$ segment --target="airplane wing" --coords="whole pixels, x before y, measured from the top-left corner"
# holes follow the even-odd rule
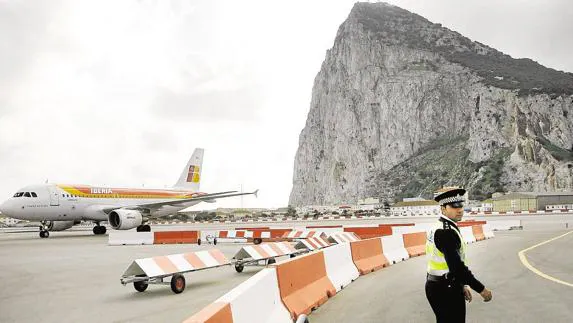
[[[104,208],[103,211],[107,213],[117,209],[140,209],[155,210],[160,208],[164,206],[174,206],[190,202],[197,201],[209,201],[214,200],[218,198],[223,198],[236,196],[249,195],[253,195],[257,196],[258,190],[253,191],[255,192],[240,193],[236,193],[236,191],[231,191],[205,194],[194,197],[183,199],[141,204],[129,206],[121,206],[109,208]]]

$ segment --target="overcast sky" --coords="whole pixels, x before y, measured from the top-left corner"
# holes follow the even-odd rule
[[[231,198],[212,204],[200,204],[194,209],[210,209],[214,207],[286,207],[292,185],[293,165],[299,137],[308,113],[313,81],[341,23],[346,19],[355,1],[232,1],[110,1],[50,0],[42,1],[0,0],[0,201],[8,198],[20,187],[36,183],[50,182],[133,187],[167,187],[174,184],[195,147],[205,148],[201,190],[207,192],[260,189],[259,197]],[[530,1],[520,0],[460,0],[397,1],[390,2],[504,52],[516,58],[529,57],[548,67],[573,72],[573,4],[567,0]]]

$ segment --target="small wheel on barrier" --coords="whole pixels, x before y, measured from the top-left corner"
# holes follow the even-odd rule
[[[200,245],[201,245],[201,240],[199,237],[197,240],[197,244]]]
[[[145,281],[137,281],[133,283],[135,290],[137,290],[139,292],[143,292],[147,289],[148,285],[149,284]],[[146,275],[139,275],[135,277],[141,277]]]
[[[133,283],[135,290],[137,290],[139,292],[143,292],[147,289],[148,285],[146,282],[142,281],[137,281]]]
[[[241,273],[244,269],[244,265],[242,264],[235,264],[235,270],[239,273]]]
[[[213,243],[215,245],[217,245],[217,238],[214,238]]]
[[[267,265],[273,264],[277,262],[276,261],[275,258],[271,258],[267,260]]]
[[[257,245],[262,243],[262,239],[260,238],[254,238],[253,242],[256,246]]]
[[[174,274],[171,279],[170,285],[173,292],[177,294],[178,294],[184,291],[186,283],[184,276],[180,274]]]

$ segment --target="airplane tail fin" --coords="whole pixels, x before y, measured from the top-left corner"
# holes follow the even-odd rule
[[[196,148],[193,153],[182,172],[177,182],[173,187],[182,189],[195,191],[199,191],[203,158],[204,153],[204,149],[200,148]]]

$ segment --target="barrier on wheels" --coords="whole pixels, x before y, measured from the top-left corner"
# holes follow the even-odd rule
[[[472,227],[472,231],[474,236],[477,241],[480,241],[486,239],[484,235],[483,228],[484,227],[480,224],[481,225],[473,225]]]
[[[380,238],[372,238],[369,239],[351,242],[351,252],[353,261],[361,276],[389,265],[389,262],[386,258],[383,253],[382,243]]]
[[[349,242],[357,241],[362,240],[352,232],[337,232],[335,233],[331,233],[328,237],[328,241],[339,244]]]
[[[359,273],[352,259],[352,255],[350,245],[350,243],[343,243],[321,250],[324,254],[327,275],[328,277],[335,287],[337,292],[348,285],[358,277]]]
[[[309,231],[303,230],[305,231],[291,230],[293,231],[285,232],[282,237],[284,238],[295,239],[304,239],[312,237],[319,237],[326,238],[326,234],[322,231]]]
[[[476,239],[473,234],[473,230],[472,227],[468,226],[467,226],[459,228],[460,232],[466,244],[473,243],[477,242],[476,241]]]
[[[383,252],[389,262],[394,263],[409,259],[409,255],[408,252],[404,246],[404,242],[403,238],[401,234],[394,234],[390,236],[385,236],[381,238],[382,243],[383,247]]]
[[[297,242],[295,246],[296,249],[306,249],[311,251],[328,247],[332,244],[326,240],[320,237],[310,237],[312,238],[302,239]]]
[[[244,246],[237,252],[233,258],[234,259],[243,260],[241,259],[251,258],[255,260],[259,260],[288,255],[299,252],[288,242],[276,242],[272,243],[266,243],[258,245],[250,246]]]
[[[403,234],[404,247],[406,248],[410,257],[419,256],[425,254],[426,232],[415,232],[413,233],[407,233]]]
[[[311,310],[325,303],[328,299],[336,294],[336,289],[327,276],[324,255],[322,251],[318,251],[288,260],[284,262],[272,265],[276,270],[281,298],[290,313],[293,320],[302,314],[310,314]]]
[[[181,274],[205,269],[229,265],[230,263],[220,250],[216,249],[183,254],[177,254],[147,258],[137,259],[130,264],[119,281],[124,285],[129,283],[133,283],[136,290],[142,292],[146,289],[148,284],[162,284],[164,278],[172,276],[172,282],[171,287],[174,292],[179,293],[183,291],[185,287],[185,281]],[[175,285],[173,279],[178,276],[179,283]]]
[[[154,244],[154,232],[142,232],[120,231],[113,231],[109,233],[108,240],[108,245],[150,245]]]

